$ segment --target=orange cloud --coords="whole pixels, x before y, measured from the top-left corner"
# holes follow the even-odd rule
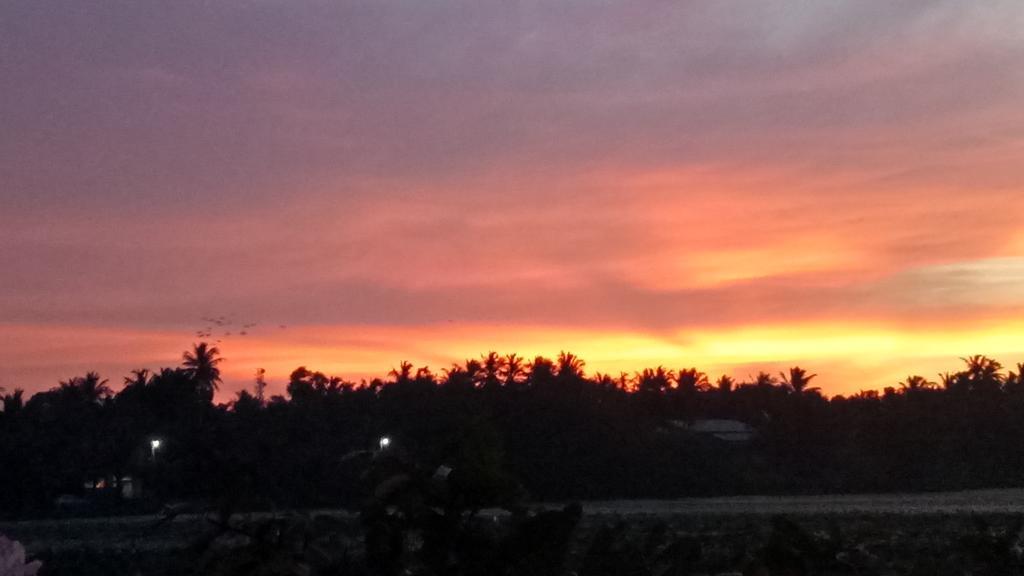
[[[828,390],[886,385],[895,371],[951,368],[960,353],[1012,353],[1024,307],[1020,294],[1024,237],[1023,107],[1024,3],[828,3],[794,9],[786,3],[760,2],[740,12],[718,3],[625,4],[597,12],[583,2],[554,12],[436,2],[354,9],[342,3],[249,7],[227,0],[223,10],[170,2],[156,19],[143,9],[78,11],[9,7],[14,68],[5,69],[8,127],[0,135],[3,195],[0,213],[0,337],[0,385],[38,390],[88,368],[118,377],[132,367],[175,364],[204,315],[221,311],[294,328],[224,340],[230,389],[242,386],[261,365],[279,382],[297,364],[352,377],[379,375],[403,358],[437,367],[490,349],[552,355],[565,348],[585,356],[593,370],[631,371],[650,364],[695,364],[711,371],[738,371],[800,362],[817,367]],[[98,29],[124,40],[114,46],[95,35]]]

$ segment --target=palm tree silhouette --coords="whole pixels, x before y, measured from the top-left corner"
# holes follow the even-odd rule
[[[970,389],[975,390],[988,390],[987,391],[998,390],[1001,386],[1005,378],[1001,371],[1003,366],[998,362],[983,355],[974,355],[967,358],[961,358],[967,365],[966,370],[962,373],[966,380]]]
[[[722,375],[716,382],[716,387],[719,392],[723,395],[729,395],[733,390],[735,386],[735,382],[733,378],[727,375]]]
[[[482,379],[482,386],[490,388],[494,388],[501,385],[502,378],[501,378],[505,363],[505,359],[496,352],[492,351],[486,355],[481,357]]]
[[[528,372],[528,382],[533,387],[542,387],[550,383],[553,379],[555,375],[555,367],[553,362],[549,359],[542,356],[536,356],[530,365]]]
[[[505,386],[511,386],[520,383],[526,374],[526,369],[524,363],[524,359],[513,353],[506,356],[503,360],[503,366],[501,374]]]
[[[655,369],[648,368],[637,374],[635,379],[636,383],[636,390],[640,392],[651,393],[662,393],[670,389],[674,374],[671,370],[666,370],[663,366],[659,366]]]
[[[951,390],[957,387],[957,383],[959,378],[959,373],[951,373],[947,371],[939,374],[940,382],[943,388],[947,390]]]
[[[199,391],[211,398],[216,391],[221,380],[221,373],[218,366],[224,360],[220,356],[220,350],[215,346],[210,346],[204,342],[193,345],[192,351],[186,351],[183,355],[183,364],[186,374],[191,377],[198,387]]]
[[[407,361],[402,361],[397,369],[393,369],[389,372],[388,376],[394,379],[396,383],[405,383],[412,380],[412,371],[414,367],[413,364]]]
[[[935,382],[929,381],[921,375],[913,375],[908,377],[903,381],[898,384],[905,393],[914,393],[921,390],[930,389],[936,386]]]
[[[611,375],[600,372],[596,372],[592,379],[593,384],[602,389],[613,389],[617,386],[617,382]]]
[[[558,366],[558,376],[563,379],[582,379],[584,375],[585,362],[577,356],[571,353],[562,351],[559,355],[557,362]]]
[[[1005,390],[1015,392],[1020,392],[1024,387],[1024,363],[1016,363],[1016,372],[1010,371],[1005,378],[1004,387]]]
[[[784,373],[780,372],[780,376],[783,383],[790,388],[791,391],[797,395],[801,395],[807,393],[818,392],[820,389],[816,387],[808,387],[810,381],[818,375],[816,374],[808,374],[805,369],[798,367],[790,367],[788,376]]]
[[[484,376],[483,365],[478,361],[474,359],[466,359],[464,366],[464,371],[467,377],[475,389],[484,386]]]
[[[100,377],[98,373],[90,371],[83,377],[76,377],[60,383],[60,388],[62,392],[83,401],[88,404],[101,404],[112,392],[107,380]]]
[[[472,383],[468,379],[461,365],[453,363],[450,368],[444,368],[441,370],[442,374],[441,382],[443,386],[450,388],[472,388]]]
[[[756,387],[761,388],[773,388],[778,382],[774,376],[769,373],[764,371],[760,371],[751,384]]]
[[[428,365],[418,368],[415,374],[415,380],[417,383],[424,384],[434,385],[436,382],[434,374]]]
[[[147,369],[137,369],[131,371],[130,376],[124,377],[124,383],[125,387],[144,387],[150,382],[150,371]]]
[[[707,374],[695,368],[680,369],[676,378],[677,388],[684,393],[691,393],[706,390],[709,386],[709,382]]]

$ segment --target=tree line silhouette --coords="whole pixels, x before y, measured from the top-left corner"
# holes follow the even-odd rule
[[[217,348],[201,342],[185,352],[179,367],[132,371],[119,391],[93,371],[26,399],[20,389],[4,394],[0,428],[0,512],[11,517],[49,513],[60,495],[110,494],[116,508],[125,477],[144,487],[142,502],[211,501],[232,509],[354,505],[367,481],[365,468],[358,464],[382,450],[395,450],[431,469],[450,471],[470,509],[518,501],[617,498],[652,498],[750,493],[925,490],[1024,485],[1024,364],[1009,370],[986,356],[965,357],[963,369],[931,380],[915,375],[888,389],[828,398],[811,385],[816,376],[797,366],[777,375],[762,372],[742,383],[724,375],[713,381],[697,368],[651,368],[632,375],[586,374],[584,360],[565,352],[554,359],[490,353],[436,373],[404,361],[384,378],[356,383],[301,367],[291,373],[284,396],[265,397],[266,381],[260,370],[251,391],[242,390],[231,403],[214,404],[222,361]],[[749,442],[728,442],[688,425],[703,419],[739,420],[755,431]]]

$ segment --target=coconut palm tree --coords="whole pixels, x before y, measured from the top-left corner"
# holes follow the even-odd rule
[[[453,389],[466,389],[474,387],[472,382],[461,365],[453,363],[450,368],[443,368],[441,382],[442,386]]]
[[[945,390],[951,390],[957,388],[960,377],[960,373],[950,373],[949,371],[938,374],[941,385]]]
[[[584,375],[585,362],[577,356],[571,353],[562,351],[559,355],[557,362],[558,366],[558,376],[563,379],[582,379]]]
[[[496,352],[492,351],[486,355],[481,357],[481,363],[483,375],[482,380],[483,387],[490,388],[498,388],[501,384],[501,378],[505,363],[505,359]]]
[[[1001,373],[1002,365],[998,362],[983,355],[974,355],[967,358],[960,358],[965,362],[967,366],[963,373],[971,390],[985,390],[990,391],[999,389],[1006,377]]]
[[[528,371],[528,382],[531,387],[541,387],[547,385],[553,380],[556,373],[554,363],[549,359],[542,356],[536,356],[530,365]]]
[[[922,390],[934,388],[936,383],[928,380],[922,376],[918,375],[908,376],[904,381],[898,383],[899,385],[904,392],[908,394],[915,393]]]
[[[484,376],[483,365],[478,361],[474,359],[467,359],[464,364],[464,370],[467,376],[474,388],[481,388],[484,384]]]
[[[204,342],[194,344],[192,350],[183,353],[183,364],[186,373],[196,384],[200,392],[212,399],[214,392],[218,391],[218,386],[221,381],[221,373],[218,365],[224,360],[220,356],[220,350],[215,346],[210,346]]]
[[[754,386],[760,388],[771,388],[778,384],[778,380],[768,372],[760,371],[751,383]]]
[[[131,371],[129,376],[124,377],[124,382],[125,388],[136,387],[140,388],[144,387],[149,383],[151,375],[149,369],[136,369]]]
[[[731,394],[735,386],[735,380],[731,377],[727,375],[723,375],[718,379],[716,380],[715,385],[717,389],[723,396]]]
[[[108,384],[108,380],[101,378],[98,373],[90,371],[83,377],[75,377],[67,380],[60,383],[60,390],[67,395],[81,400],[88,404],[102,404],[104,400],[112,394],[112,391]]]
[[[798,367],[790,367],[788,375],[784,373],[780,372],[780,376],[783,383],[796,395],[800,395],[821,391],[816,387],[808,387],[810,381],[818,375],[816,374],[808,374],[805,369]]]
[[[412,372],[414,367],[412,363],[407,361],[402,361],[398,368],[394,368],[388,372],[388,377],[393,378],[396,383],[404,383],[412,380]]]
[[[1017,393],[1024,389],[1024,363],[1017,363],[1016,368],[1016,372],[1010,371],[1007,375],[1004,384],[1004,389],[1010,392]]]
[[[431,385],[431,386],[436,384],[435,376],[429,366],[425,366],[418,368],[415,374],[415,381],[420,384]]]
[[[616,380],[611,375],[599,372],[598,372],[592,377],[592,381],[595,386],[605,389],[614,389],[616,386]]]
[[[707,374],[695,368],[686,368],[681,370],[677,373],[676,380],[677,388],[684,393],[690,393],[702,391],[709,388],[709,382]]]
[[[663,393],[671,388],[671,384],[675,376],[672,370],[666,370],[663,366],[659,366],[655,369],[646,368],[635,376],[636,391],[643,393],[654,394],[659,394]]]
[[[506,356],[503,360],[503,366],[501,374],[502,379],[505,386],[511,386],[521,383],[522,379],[526,374],[524,359],[513,353]]]

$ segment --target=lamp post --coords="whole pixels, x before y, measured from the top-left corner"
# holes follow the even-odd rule
[[[157,450],[161,447],[161,441],[158,439],[154,439],[150,441],[151,451],[151,459],[155,462]]]
[[[388,436],[382,436],[379,440],[379,449],[384,450],[388,448],[391,444],[391,438]]]

